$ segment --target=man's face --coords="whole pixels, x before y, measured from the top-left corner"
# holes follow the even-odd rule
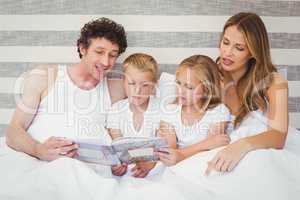
[[[90,46],[87,48],[81,47],[80,50],[82,56],[81,60],[84,64],[85,65],[88,72],[91,76],[97,80],[101,81],[107,74],[112,68],[115,64],[119,54],[119,46],[116,44],[104,38],[93,38],[91,39],[90,40]]]

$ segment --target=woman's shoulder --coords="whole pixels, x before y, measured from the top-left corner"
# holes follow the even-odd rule
[[[272,81],[269,87],[268,92],[269,93],[277,89],[287,89],[288,87],[288,82],[281,74],[277,73],[272,73]]]

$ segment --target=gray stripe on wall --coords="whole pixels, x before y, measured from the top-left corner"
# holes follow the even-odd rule
[[[30,70],[36,66],[46,64],[44,63],[16,63],[12,62],[10,63],[1,63],[0,61],[0,77],[19,77],[23,73]],[[300,65],[296,65],[298,66],[277,66],[278,69],[283,72],[285,78],[289,81],[300,81]],[[161,72],[167,72],[173,74],[175,73],[175,70],[178,66],[178,64],[160,64],[159,67]],[[116,69],[120,69],[121,64],[117,63]],[[65,63],[64,64],[70,65],[73,63]]]
[[[0,124],[0,137],[4,136],[5,135],[4,132],[7,126],[6,124]]]
[[[14,109],[16,107],[16,103],[15,100],[16,96],[14,94],[0,93],[0,108],[10,109]],[[289,112],[300,112],[300,97],[289,97],[289,105],[288,103],[289,108]]]
[[[187,1],[177,0],[157,0],[153,1],[145,0],[124,0],[120,1],[116,0],[106,1],[93,0],[85,1],[69,1],[53,0],[49,1],[31,0],[15,1],[5,0],[1,0],[0,5],[0,14],[4,15],[9,14],[96,14],[119,15],[124,15],[128,14],[133,15],[232,15],[238,12],[245,11],[250,11],[258,13],[259,15],[272,16],[300,16],[300,2],[290,1],[270,1],[258,0],[254,1],[234,0],[223,0],[207,1],[191,0]]]
[[[129,47],[184,47],[188,48],[205,47],[217,47],[221,33],[213,32],[150,32],[127,32]],[[0,31],[0,46],[76,46],[76,42],[79,36],[79,31]],[[300,48],[300,33],[291,34],[285,33],[270,33],[269,35],[271,47],[274,48],[295,49]]]

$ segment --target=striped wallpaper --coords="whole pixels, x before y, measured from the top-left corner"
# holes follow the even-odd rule
[[[173,73],[176,66],[182,59],[193,54],[206,54],[215,58],[218,54],[217,44],[222,27],[229,16],[241,11],[252,11],[262,16],[268,30],[271,43],[273,60],[280,71],[289,81],[289,101],[290,123],[300,129],[300,18],[300,1],[276,0],[215,0],[211,1],[193,0],[182,1],[178,0],[112,0],[108,1],[92,0],[83,1],[57,0],[46,1],[30,0],[0,0],[0,135],[4,134],[3,130],[9,121],[15,106],[14,97],[14,92],[19,82],[20,74],[41,63],[72,63],[78,61],[75,44],[81,27],[85,22],[98,17],[106,16],[124,25],[128,35],[129,47],[126,53],[119,58],[118,64],[128,55],[135,52],[144,52],[153,55],[160,64],[161,70]]]

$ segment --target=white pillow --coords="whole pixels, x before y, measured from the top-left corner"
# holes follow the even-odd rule
[[[175,76],[176,75],[165,72],[162,72],[159,80],[156,92],[156,96],[160,99],[163,104],[165,105],[172,102],[176,99],[176,89]]]

